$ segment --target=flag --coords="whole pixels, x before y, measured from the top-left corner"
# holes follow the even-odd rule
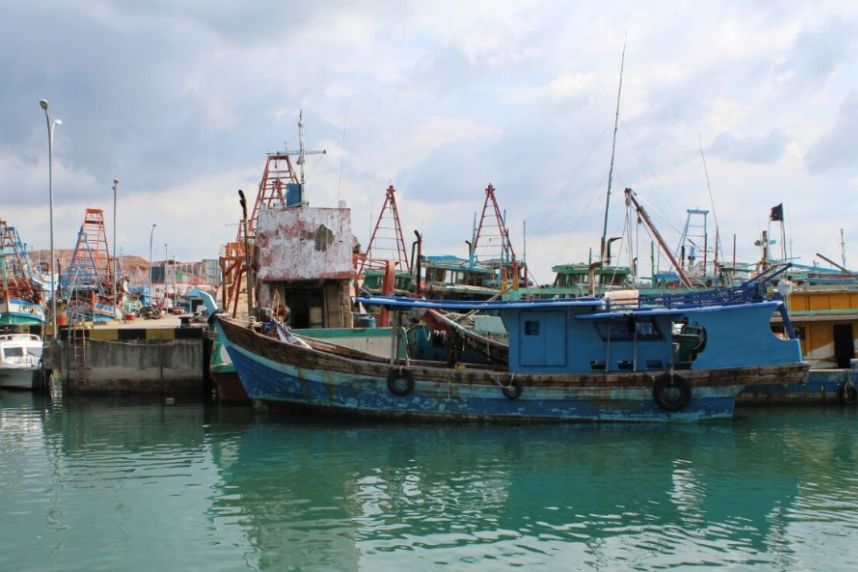
[[[770,209],[770,221],[784,221],[783,214],[783,205],[782,203],[775,206]]]

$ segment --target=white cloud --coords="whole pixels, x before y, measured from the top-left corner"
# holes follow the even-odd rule
[[[389,182],[397,186],[405,229],[424,228],[429,251],[462,249],[487,183],[493,182],[519,241],[522,221],[528,220],[528,254],[546,282],[551,263],[585,258],[601,232],[620,57],[625,36],[627,48],[610,224],[616,233],[623,225],[621,188],[631,185],[662,215],[665,229],[682,225],[687,207],[708,203],[698,141],[704,142],[723,237],[737,234],[741,256],[754,257],[753,242],[771,204],[786,204],[796,252],[811,255],[818,247],[819,221],[838,213],[848,238],[854,188],[851,95],[858,66],[852,32],[858,9],[849,3],[789,4],[730,2],[655,6],[617,0],[606,5],[558,2],[426,3],[322,3],[203,1],[57,3],[50,12],[28,3],[10,3],[0,26],[6,49],[0,51],[0,169],[6,218],[13,219],[32,244],[45,245],[45,125],[37,101],[45,96],[65,123],[57,135],[57,237],[70,244],[86,206],[109,207],[111,178],[122,179],[120,242],[135,253],[146,254],[151,221],[183,258],[215,257],[224,226],[236,220],[235,189],[256,187],[267,151],[297,146],[295,120],[303,108],[309,148],[327,147],[328,155],[307,162],[311,202],[317,206],[348,200],[361,242],[367,243],[372,208],[379,209]]]

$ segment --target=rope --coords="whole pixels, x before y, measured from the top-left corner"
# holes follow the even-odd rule
[[[504,390],[509,390],[513,388],[515,379],[515,373],[510,374],[510,380],[508,385],[503,385],[493,374],[489,373],[490,379],[500,388]]]

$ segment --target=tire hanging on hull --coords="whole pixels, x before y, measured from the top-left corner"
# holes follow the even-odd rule
[[[691,387],[687,380],[680,376],[672,372],[665,372],[655,378],[653,388],[653,398],[657,405],[663,410],[669,412],[678,412],[686,408],[691,399]]]
[[[392,370],[387,377],[387,385],[390,392],[398,396],[404,396],[409,394],[413,391],[415,382],[413,374],[409,371],[402,368],[397,369],[399,370]]]

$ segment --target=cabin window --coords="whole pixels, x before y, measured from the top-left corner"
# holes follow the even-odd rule
[[[525,335],[539,336],[540,332],[540,322],[535,320],[526,320],[525,323]]]
[[[620,341],[631,341],[635,339],[639,341],[645,341],[661,339],[661,334],[653,318],[630,318],[626,320],[605,320],[595,321],[594,325],[603,340]]]
[[[771,326],[772,332],[778,337],[784,339],[788,338],[785,328],[783,324],[777,324]],[[794,330],[797,338],[802,340],[806,339],[806,331],[805,327],[801,326],[794,326]]]

